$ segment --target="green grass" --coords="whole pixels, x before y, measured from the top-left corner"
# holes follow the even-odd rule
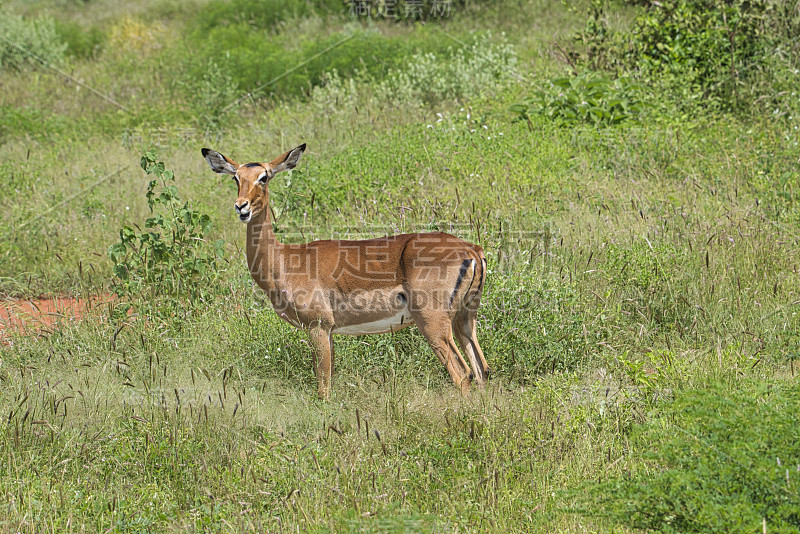
[[[648,461],[637,467],[632,476],[621,477],[590,489],[592,513],[615,518],[617,522],[646,530],[751,532],[754,525],[768,524],[773,532],[796,532],[799,524],[797,479],[798,431],[794,419],[800,390],[795,386],[774,388],[742,380],[739,391],[729,391],[713,383],[706,389],[687,392],[632,436],[633,446],[644,449],[655,446],[655,452],[643,454]],[[595,497],[604,505],[597,510]]]
[[[14,407],[4,434],[4,481],[19,481],[2,489],[11,498],[6,517],[38,516],[57,529],[71,520],[100,529],[130,525],[229,525],[275,529],[289,525],[381,528],[381,522],[415,521],[422,530],[484,527],[502,530],[545,524],[561,499],[553,496],[560,486],[579,483],[581,468],[551,472],[550,463],[591,454],[591,443],[617,439],[610,435],[584,436],[586,426],[578,422],[562,423],[561,390],[577,387],[576,379],[556,374],[529,390],[500,379],[485,391],[465,400],[447,385],[447,376],[426,357],[425,365],[408,360],[425,349],[415,334],[394,341],[403,351],[393,357],[362,360],[366,353],[386,351],[388,347],[344,344],[334,398],[326,403],[314,398],[303,337],[288,330],[270,313],[240,309],[232,319],[228,306],[238,307],[233,299],[184,323],[186,330],[163,337],[156,327],[134,322],[118,333],[111,353],[101,357],[72,351],[83,342],[114,335],[115,327],[99,325],[92,317],[79,326],[64,325],[50,342],[60,347],[37,380],[22,369],[47,356],[46,344],[20,341],[17,349],[29,355],[3,377],[6,397]],[[261,363],[250,361],[253,351],[241,343],[244,334],[258,345]],[[233,358],[211,362],[206,351],[211,344]],[[260,325],[258,336],[253,336],[250,324]],[[521,508],[532,517],[518,517]]]
[[[8,3],[8,8],[26,16],[57,15],[71,76],[115,99],[125,110],[46,69],[2,74],[0,117],[0,293],[9,298],[107,293],[113,286],[108,250],[124,225],[145,229],[147,180],[138,159],[155,144],[181,196],[214,222],[204,239],[226,243],[202,292],[162,300],[125,296],[76,321],[63,317],[36,333],[14,334],[0,352],[0,531],[127,531],[204,530],[421,532],[460,531],[563,532],[698,531],[797,528],[781,499],[796,497],[796,476],[764,484],[779,458],[787,468],[797,464],[791,415],[796,399],[800,329],[798,119],[696,111],[670,115],[670,94],[645,94],[651,106],[611,127],[560,123],[532,112],[524,121],[511,109],[570,68],[553,49],[582,27],[584,7],[567,12],[559,2],[507,0],[489,5],[470,3],[448,22],[358,24],[326,8],[296,9],[271,32],[245,20],[210,28],[200,16],[204,1],[178,8],[146,0],[134,3]],[[493,373],[487,388],[462,398],[416,328],[382,336],[338,337],[332,401],[317,400],[307,336],[279,320],[250,278],[243,256],[244,229],[230,210],[236,189],[230,178],[211,174],[198,149],[207,145],[240,161],[267,160],[301,141],[309,144],[301,165],[269,183],[277,231],[287,243],[441,229],[483,245],[490,267],[477,333]],[[269,89],[223,112],[228,100],[346,35],[356,36],[330,56],[321,56]],[[480,54],[502,59],[506,45],[514,56],[489,78]],[[683,483],[708,480],[695,500],[681,500]],[[717,460],[725,456],[756,469],[743,478]],[[625,28],[633,7],[611,10],[611,25]],[[751,508],[732,498],[737,488],[753,493]],[[146,44],[118,53],[122,38]],[[422,68],[408,66],[426,53],[435,54]],[[698,445],[698,436],[713,444],[717,457]],[[707,521],[692,515],[704,502]],[[721,433],[723,422],[742,434]]]

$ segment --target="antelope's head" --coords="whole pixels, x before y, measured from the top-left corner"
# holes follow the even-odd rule
[[[236,214],[242,222],[247,223],[262,210],[269,209],[268,200],[267,183],[276,173],[294,168],[297,164],[306,147],[305,143],[285,153],[268,163],[253,163],[239,164],[220,153],[207,148],[201,150],[202,154],[214,172],[232,175],[238,186],[238,194],[234,206]]]

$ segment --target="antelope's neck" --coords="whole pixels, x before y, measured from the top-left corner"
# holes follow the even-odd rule
[[[251,275],[257,284],[270,294],[276,290],[277,275],[279,271],[278,261],[284,245],[278,241],[273,231],[270,213],[269,202],[266,207],[247,224],[247,232],[246,253],[248,265]]]

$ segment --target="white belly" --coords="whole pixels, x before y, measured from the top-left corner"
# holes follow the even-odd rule
[[[414,322],[406,307],[395,315],[371,322],[354,325],[340,326],[334,326],[333,333],[351,335],[358,335],[384,333],[396,331],[404,327],[414,323]]]

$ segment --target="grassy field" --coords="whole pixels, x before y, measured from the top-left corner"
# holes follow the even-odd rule
[[[702,86],[696,65],[689,79],[642,62],[636,70],[596,51],[629,58],[612,35],[641,35],[642,5],[541,0],[453,1],[447,18],[424,15],[425,21],[353,18],[341,1],[198,0],[192,2],[11,0],[0,5],[0,292],[7,299],[105,296],[87,314],[8,336],[0,348],[0,531],[69,531],[556,532],[800,532],[800,362],[800,82],[797,39],[790,35],[776,53],[723,81]],[[493,374],[487,387],[461,396],[416,328],[382,336],[339,337],[332,399],[317,399],[308,335],[281,322],[246,270],[243,227],[230,208],[237,192],[230,178],[212,174],[199,152],[205,145],[241,161],[266,160],[303,142],[309,143],[301,165],[269,183],[277,233],[286,243],[442,229],[484,246],[490,264],[477,333]],[[157,194],[172,184],[180,200],[155,206],[168,222],[146,226],[148,181],[139,160],[150,149],[176,179],[153,186]],[[114,260],[109,253],[125,229],[142,248],[147,232],[160,233],[173,252],[145,271],[135,253]],[[190,241],[171,242],[187,222],[169,217],[178,206],[212,223]],[[750,19],[742,16],[738,35],[746,35]]]

